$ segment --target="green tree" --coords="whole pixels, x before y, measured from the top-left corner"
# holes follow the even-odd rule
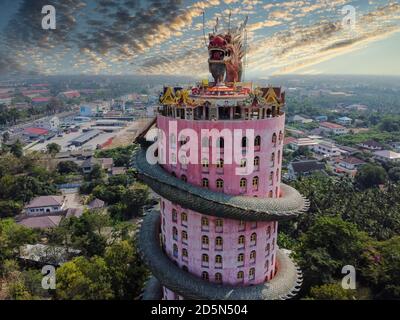
[[[23,156],[23,150],[22,143],[18,140],[13,144],[11,145],[10,150],[10,151],[15,157],[20,158]]]
[[[62,161],[57,164],[57,171],[61,174],[67,174],[74,173],[78,173],[80,168],[79,167],[75,162],[71,161]]]
[[[114,295],[112,291],[110,273],[106,263],[103,258],[96,256],[88,259],[81,256],[74,259],[62,265],[56,272],[57,283],[56,294],[57,299],[66,300],[101,300],[114,298]]]
[[[20,202],[18,202],[11,200],[0,200],[0,218],[12,217],[17,215],[17,214],[21,213],[22,209],[22,206]]]
[[[355,180],[358,186],[365,189],[368,188],[375,187],[381,184],[383,184],[387,182],[388,178],[387,174],[383,167],[377,165],[371,164],[365,164],[358,170],[356,176],[355,175]]]
[[[46,150],[47,148],[47,153],[53,156],[61,151],[61,146],[56,143],[51,143],[47,145]]]
[[[346,265],[352,265],[357,267],[359,258],[371,240],[365,233],[359,231],[355,225],[349,222],[343,221],[339,216],[329,217],[322,216],[316,218],[314,222],[305,234],[301,236],[299,248],[296,251],[299,256],[299,262],[305,275],[306,283],[313,285],[317,285],[323,283],[329,283],[333,282],[336,276],[340,276],[342,267]]]
[[[355,300],[355,290],[349,290],[343,289],[341,285],[337,283],[332,283],[330,284],[326,284],[319,286],[312,287],[310,290],[309,299],[318,300]]]
[[[400,299],[400,236],[396,236],[388,240],[375,243],[375,245],[369,247],[369,250],[364,253],[364,265],[362,271],[362,276],[373,286],[376,298],[383,299]]]

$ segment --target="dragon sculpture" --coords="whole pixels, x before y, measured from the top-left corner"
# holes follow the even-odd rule
[[[245,55],[245,51],[242,42],[243,31],[247,22],[247,17],[245,22],[240,25],[241,26],[232,31],[230,30],[225,33],[217,33],[217,28],[214,29],[214,32],[209,34],[209,43],[208,47],[209,55],[209,70],[213,77],[216,84],[223,82],[225,77],[225,82],[240,82],[242,75],[242,59]]]

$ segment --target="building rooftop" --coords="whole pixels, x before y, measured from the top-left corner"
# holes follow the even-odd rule
[[[380,143],[373,140],[368,140],[359,144],[361,145],[365,145],[367,146],[380,148],[383,147],[381,143],[380,145]]]
[[[43,207],[52,206],[60,206],[62,205],[64,201],[64,197],[62,196],[56,196],[50,195],[52,196],[40,196],[33,199],[25,206],[26,209],[31,208]]]
[[[362,160],[355,157],[346,157],[348,158],[344,158],[339,160],[340,162],[344,162],[348,164],[357,165],[363,164],[366,163]]]
[[[374,154],[375,155],[379,157],[385,158],[389,160],[391,160],[400,159],[400,153],[398,153],[388,150],[381,150],[379,151],[375,151]]]
[[[323,127],[331,129],[344,129],[346,128],[341,125],[329,122],[322,122],[321,121],[320,126]]]
[[[95,199],[91,201],[88,205],[88,206],[90,209],[94,209],[103,208],[105,206],[105,202],[104,201],[97,198],[95,198]]]
[[[46,135],[50,132],[47,130],[42,128],[28,127],[30,128],[25,128],[24,131],[25,134],[29,134],[42,135]]]
[[[91,130],[83,134],[72,140],[70,141],[73,142],[80,143],[84,143],[100,134],[102,132],[98,130]]]
[[[49,264],[54,265],[60,265],[66,262],[71,258],[80,254],[80,250],[73,249],[65,247],[44,245],[45,244],[36,244],[32,245],[28,244],[20,247],[20,254],[19,258],[25,260]]]
[[[58,226],[63,216],[59,215],[49,215],[45,216],[42,216],[28,217],[21,219],[23,220],[18,221],[18,225],[19,224],[32,229],[44,229],[56,227]]]
[[[314,171],[324,170],[325,168],[325,164],[317,161],[318,160],[308,160],[304,161],[300,161],[292,162],[291,164],[293,168],[294,172],[299,173],[304,173]]]

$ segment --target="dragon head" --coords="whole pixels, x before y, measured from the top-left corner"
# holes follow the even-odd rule
[[[208,47],[209,57],[208,61],[209,65],[209,70],[213,77],[216,84],[223,82],[225,76],[225,82],[234,82],[241,81],[242,65],[242,59],[244,55],[244,52],[242,44],[242,34],[243,28],[239,28],[233,32],[228,32],[224,34],[220,33],[218,34],[214,33],[209,35],[209,43]]]

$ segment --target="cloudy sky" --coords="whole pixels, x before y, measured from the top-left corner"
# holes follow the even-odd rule
[[[44,74],[162,74],[189,75],[198,76],[207,74],[207,52],[203,37],[203,10],[205,14],[206,35],[212,30],[218,16],[220,30],[227,26],[228,13],[232,13],[231,25],[237,25],[248,15],[247,40],[246,78],[256,77],[261,78],[279,74],[363,74],[400,75],[400,1],[384,0],[214,0],[205,1],[175,0],[0,0],[0,74],[34,71]],[[41,25],[42,17],[41,8],[49,3],[56,8],[57,30],[42,30]],[[355,8],[355,25],[353,29],[343,24],[344,15],[341,10],[348,4]]]

